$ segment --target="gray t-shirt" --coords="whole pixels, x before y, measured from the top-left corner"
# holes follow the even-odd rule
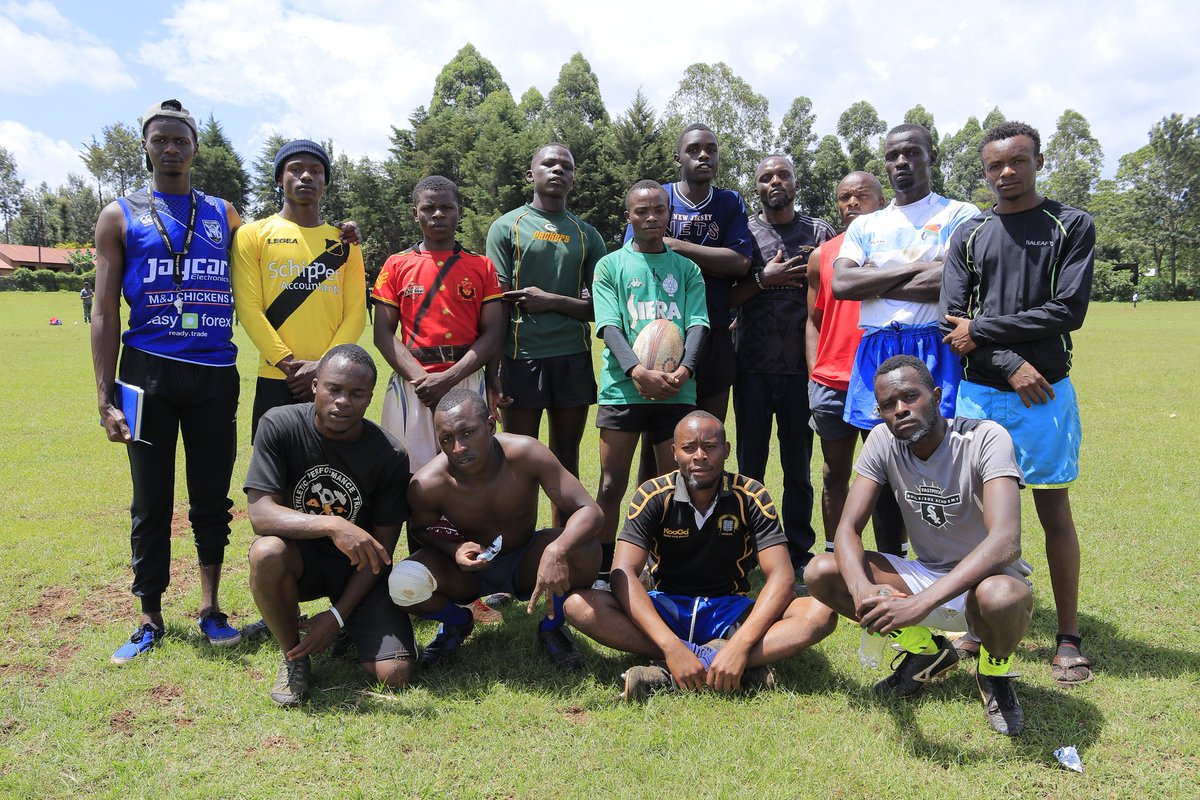
[[[984,482],[999,477],[1013,477],[1024,487],[1023,474],[1016,460],[1011,437],[1000,424],[990,421],[958,417],[949,421],[945,439],[927,461],[919,459],[883,425],[876,426],[869,435],[856,465],[858,474],[892,489],[901,510],[910,541],[919,561],[931,570],[946,572],[951,570],[986,538],[982,500]],[[1004,570],[1008,574],[1024,578],[1032,573],[1030,565],[1021,558]]]

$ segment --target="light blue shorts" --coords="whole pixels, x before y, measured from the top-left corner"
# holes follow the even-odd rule
[[[905,326],[894,324],[888,327],[866,330],[860,343],[853,364],[847,393],[844,420],[857,428],[869,430],[883,421],[878,412],[874,389],[875,372],[884,361],[892,356],[901,354],[912,355],[925,363],[932,375],[934,382],[942,391],[940,410],[944,417],[953,418],[958,384],[961,377],[960,359],[942,341],[942,334],[936,324],[921,326]]]
[[[1069,376],[1052,385],[1055,397],[1047,402],[1026,408],[1018,394],[966,381],[960,382],[957,400],[957,415],[965,417],[993,420],[1006,428],[1012,438],[1018,463],[1024,473],[1026,484],[1032,488],[1063,488],[1078,478],[1082,434],[1079,410],[1075,391]]]
[[[732,595],[717,597],[697,597],[650,591],[649,595],[659,615],[681,641],[703,644],[718,638],[728,638],[739,626],[754,604],[751,598],[740,595]]]

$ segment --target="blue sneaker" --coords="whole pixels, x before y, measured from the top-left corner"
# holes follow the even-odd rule
[[[242,633],[228,623],[228,618],[226,614],[216,611],[212,611],[199,618],[198,624],[209,643],[215,646],[233,646],[242,640]]]
[[[419,664],[426,668],[431,668],[439,665],[451,654],[458,650],[464,640],[472,633],[474,626],[474,619],[468,616],[467,621],[461,624],[455,625],[440,624],[435,638],[424,648],[418,659]]]
[[[112,663],[122,665],[130,663],[138,656],[152,649],[161,639],[164,633],[164,629],[148,622],[139,627],[126,643],[125,643],[114,652],[111,658]]]

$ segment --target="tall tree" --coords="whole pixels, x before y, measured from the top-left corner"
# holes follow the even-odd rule
[[[903,123],[918,124],[929,130],[933,141],[936,146],[940,139],[933,115],[920,103],[905,112]],[[934,163],[931,169],[931,189],[938,194],[944,194],[945,182],[940,160]]]
[[[643,179],[651,179],[663,183],[672,182],[677,172],[672,160],[675,150],[675,140],[667,130],[665,120],[656,117],[655,111],[639,87],[631,104],[622,115],[618,117],[613,127],[614,153],[614,169],[621,198],[633,183]],[[617,203],[619,212],[621,203]]]
[[[568,146],[576,162],[576,181],[568,205],[586,221],[592,224],[607,241],[623,229],[622,219],[618,216],[619,204],[613,202],[623,191],[613,167],[615,145],[608,113],[604,105],[597,78],[582,53],[575,53],[560,71],[558,82],[549,94],[546,114],[554,139]]]
[[[838,183],[851,171],[847,157],[838,138],[832,135],[827,135],[821,139],[814,153],[810,180],[798,189],[797,200],[802,211],[812,216],[824,219],[840,229],[841,221],[836,202],[836,191]]]
[[[468,43],[458,51],[439,74],[435,81],[433,96],[429,109],[431,116],[449,108],[465,111],[478,107],[495,91],[509,92],[509,88],[494,65],[479,53],[473,45]]]
[[[246,213],[252,219],[262,219],[279,211],[282,206],[282,198],[274,176],[274,157],[279,149],[290,140],[285,136],[273,132],[265,140],[252,166],[252,174],[250,178]]]
[[[33,246],[52,247],[55,243],[63,241],[62,220],[57,208],[56,197],[46,182],[42,182],[38,187],[25,191],[21,197],[19,214],[12,224],[12,234],[16,243]]]
[[[117,122],[103,128],[100,143],[93,135],[91,144],[85,146],[82,158],[90,174],[96,179],[100,201],[104,204],[104,189],[109,189],[109,199],[126,195],[133,189],[147,180],[145,154],[141,146],[141,137],[139,131],[130,126]]]
[[[1103,153],[1100,143],[1091,133],[1089,124],[1081,113],[1068,108],[1058,119],[1055,131],[1044,148],[1046,176],[1041,180],[1045,194],[1061,202],[1086,210],[1090,209],[1090,200],[1103,163]]]
[[[720,160],[716,183],[724,187],[737,190],[745,197],[753,196],[753,179],[754,169],[773,144],[772,128],[769,116],[769,103],[765,97],[754,92],[750,84],[736,74],[723,61],[713,64],[696,63],[688,67],[667,106],[667,114],[678,119],[682,124],[701,123],[708,125],[717,136],[720,148]]]
[[[88,246],[93,242],[95,225],[101,209],[97,197],[84,177],[76,174],[69,174],[66,183],[57,189],[55,197],[55,212],[60,220],[61,242]]]
[[[506,211],[523,203],[527,198],[527,188],[523,177],[531,155],[520,136],[525,120],[507,89],[494,92],[477,108],[470,113],[471,125],[477,135],[471,147],[462,157],[460,187],[465,202],[460,227],[460,239],[467,247],[482,252],[485,246],[487,232],[492,222]]]
[[[3,216],[5,224],[5,242],[11,242],[10,233],[10,222],[20,211],[21,198],[24,191],[24,181],[18,177],[16,160],[11,152],[0,144],[0,216]]]
[[[975,116],[970,116],[957,133],[943,136],[939,149],[939,157],[944,178],[944,195],[965,202],[990,203],[990,194],[983,177],[982,165],[978,148],[985,132]]]
[[[245,207],[249,191],[250,180],[243,161],[212,114],[199,132],[199,149],[193,164],[192,173],[192,185],[207,194],[221,198],[233,203],[236,208],[241,209]]]
[[[1153,248],[1157,265],[1161,268],[1165,259],[1172,287],[1177,283],[1181,251],[1198,246],[1200,239],[1197,229],[1200,225],[1200,117],[1185,118],[1179,114],[1173,114],[1162,119],[1151,128],[1147,145],[1121,158],[1117,176],[1123,186],[1134,193],[1134,203],[1141,216],[1141,238]]]
[[[845,143],[851,170],[870,170],[872,158],[878,158],[879,139],[887,130],[887,124],[880,117],[872,105],[866,101],[858,101],[843,112],[837,122],[837,133]]]
[[[808,187],[813,179],[813,165],[814,157],[813,146],[818,139],[813,130],[816,118],[812,110],[812,102],[807,96],[800,96],[794,99],[781,121],[776,141],[776,151],[782,151],[792,161],[797,182],[797,201],[807,208],[807,201],[812,199],[808,192],[814,191]]]

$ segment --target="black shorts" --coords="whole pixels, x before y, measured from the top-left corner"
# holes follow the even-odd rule
[[[377,583],[355,609],[345,619],[345,629],[356,644],[358,662],[376,662],[396,659],[405,660],[414,659],[416,651],[413,629],[408,614],[392,601],[388,587],[386,568],[379,574]],[[298,584],[299,598],[303,601],[325,598],[333,602],[339,598],[356,570],[329,538],[292,541],[299,549],[303,563],[303,572]]]
[[[621,405],[599,405],[597,412],[596,424],[598,428],[637,433],[648,432],[654,445],[672,439],[677,425],[686,415],[695,409],[693,405],[678,403],[664,403],[656,402]]]
[[[695,379],[698,399],[702,399],[714,394],[729,390],[735,382],[737,370],[736,355],[731,334],[727,326],[715,326],[709,332],[697,363]]]
[[[264,414],[273,408],[298,403],[288,387],[286,380],[257,377],[255,393],[252,409],[252,439],[257,430],[258,424]]]
[[[550,409],[571,408],[596,404],[597,390],[591,352],[535,359],[515,359],[505,356],[501,363],[500,378],[504,394],[513,399],[513,407],[521,409]]]

